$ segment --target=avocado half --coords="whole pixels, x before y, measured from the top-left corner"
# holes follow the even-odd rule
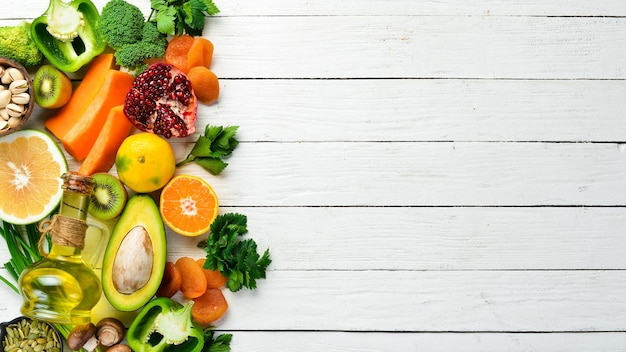
[[[166,238],[164,225],[155,201],[148,194],[135,194],[128,201],[111,235],[103,258],[102,281],[103,292],[111,305],[119,311],[133,311],[145,305],[155,294],[162,280],[166,259]]]

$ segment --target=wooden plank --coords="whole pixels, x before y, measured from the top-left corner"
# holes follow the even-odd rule
[[[626,341],[626,333],[484,333],[386,333],[364,332],[275,332],[234,331],[232,343],[233,351],[248,352],[275,351],[295,351],[310,352],[314,351],[337,352],[353,351],[384,352],[392,351],[397,352],[499,352],[503,351],[518,352],[536,351],[549,352],[587,352],[591,351],[622,352]]]
[[[214,324],[225,331],[252,330],[323,331],[426,332],[622,332],[626,319],[626,271],[339,271],[278,271],[270,270],[266,280],[259,280],[257,290],[225,291],[229,306],[226,316]],[[2,285],[1,289],[3,299],[0,303],[0,312],[7,317],[18,316],[21,298]]]
[[[625,149],[614,143],[590,144],[586,143],[360,143],[329,142],[325,143],[241,143],[228,161],[229,165],[220,177],[212,177],[198,166],[189,164],[177,171],[206,177],[216,190],[222,206],[554,206],[622,206],[626,204],[626,193],[618,191],[626,188],[626,161],[623,154]],[[192,142],[172,141],[177,158],[184,158],[192,146]],[[77,162],[70,160],[70,169],[78,169]]]
[[[540,270],[585,269],[626,269],[626,240],[623,235],[626,231],[626,208],[390,208],[386,207],[340,208],[272,208],[222,207],[219,213],[238,212],[248,216],[249,236],[257,241],[260,251],[270,247],[274,270],[513,270],[536,269]],[[168,233],[168,258],[172,261],[182,256],[202,257],[206,254],[196,246],[199,240]]]
[[[626,272],[622,271],[350,271],[271,271],[256,291],[225,292],[230,303],[229,311],[219,326],[226,330],[262,330],[266,329],[287,330],[389,331],[489,332],[498,331],[622,331],[626,320]]]
[[[626,101],[623,97],[626,86],[626,81],[553,80],[331,80],[235,80],[222,79],[220,100],[217,105],[199,106],[197,127],[208,124],[241,125],[240,138],[245,141],[277,141],[284,142],[307,141],[596,141],[621,141],[626,133],[626,126],[623,122],[623,113],[626,109]]]
[[[388,15],[401,16],[406,15],[429,16],[455,15],[500,16],[522,15],[533,16],[626,16],[626,5],[620,0],[607,0],[590,2],[586,1],[576,1],[558,0],[547,2],[536,0],[513,3],[502,0],[483,1],[479,3],[460,1],[456,0],[434,1],[395,0],[391,6],[389,1],[381,0],[371,0],[366,3],[356,0],[346,0],[338,2],[327,0],[320,0],[313,2],[304,0],[288,1],[277,1],[270,4],[251,0],[243,1],[215,1],[221,11],[217,16],[324,16],[375,15]],[[16,0],[3,0],[0,4],[0,16],[8,14],[25,18],[32,18],[45,11],[47,7],[47,1],[27,2]],[[149,14],[150,0],[133,0],[130,2],[140,7],[146,16]],[[100,10],[108,1],[106,0],[92,0]]]
[[[282,17],[219,17],[212,20],[204,35],[215,43],[213,70],[222,78],[444,78],[531,79],[625,79],[626,71],[620,48],[626,45],[626,18],[605,17],[599,18],[568,17],[564,18],[528,17],[362,16],[315,16],[311,17],[286,16]]]
[[[215,43],[213,70],[221,77],[230,78],[421,78],[602,79],[623,79],[626,74],[620,48],[626,45],[626,18],[587,18],[573,17],[563,18],[521,17],[443,17],[319,16],[315,17],[262,17],[216,18],[204,34]]]

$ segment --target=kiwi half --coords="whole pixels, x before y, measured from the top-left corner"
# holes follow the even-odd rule
[[[42,65],[36,72],[33,78],[34,97],[36,104],[43,108],[53,109],[62,107],[64,105],[69,101],[73,90],[71,81],[66,74],[62,72],[50,65]]]
[[[101,220],[110,220],[115,218],[120,215],[126,204],[128,197],[126,189],[119,179],[113,175],[108,173],[96,173],[92,175],[92,177],[95,183],[94,191],[90,199],[89,212],[94,218]]]

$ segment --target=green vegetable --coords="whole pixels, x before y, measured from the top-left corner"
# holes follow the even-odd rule
[[[100,36],[114,49],[118,49],[122,46],[140,41],[142,38],[142,32],[145,20],[144,15],[138,7],[123,0],[110,0],[103,8],[96,28]]]
[[[40,64],[43,60],[43,56],[36,44],[35,44],[31,38],[30,29],[30,23],[24,21],[20,25],[0,27],[0,56],[8,58],[18,62],[24,66],[35,66]]]
[[[10,261],[5,263],[5,268],[16,283],[20,274],[26,267],[42,258],[43,257],[39,254],[38,245],[40,235],[36,224],[32,224],[20,226],[2,221],[3,226],[0,229],[0,234],[5,241],[11,257]],[[0,280],[2,281],[14,291],[19,294],[18,288],[6,278],[0,276]]]
[[[32,39],[45,57],[57,68],[66,72],[75,72],[94,58],[103,52],[106,46],[106,42],[100,38],[95,29],[99,16],[98,10],[90,0],[74,0],[66,2],[62,0],[50,0],[49,6],[46,12],[32,22],[30,30]]]
[[[201,35],[204,27],[206,17],[219,13],[219,9],[215,5],[212,0],[151,0],[151,7],[152,11],[148,19],[156,21],[158,29],[162,33],[170,35],[180,35],[185,33],[194,36]]]
[[[147,60],[164,56],[167,45],[167,40],[165,36],[156,29],[156,25],[151,22],[144,22],[141,34],[141,40],[137,42],[124,45],[119,48],[114,54],[117,64],[123,67],[137,75],[142,72],[148,67]]]
[[[177,163],[176,167],[180,167],[190,162],[193,162],[201,166],[210,173],[214,175],[219,175],[228,164],[221,159],[230,156],[233,151],[240,142],[234,137],[239,126],[231,126],[225,128],[221,126],[214,126],[206,125],[204,134],[199,137],[191,151],[185,159]]]
[[[214,338],[214,332],[211,327],[208,328],[204,329],[204,338],[205,340],[202,352],[231,352],[230,344],[232,339],[232,334],[222,334]]]
[[[202,351],[205,342],[203,330],[192,321],[191,310],[194,301],[189,301],[185,306],[166,297],[161,297],[153,300],[145,305],[130,325],[126,336],[129,346],[136,352],[159,352],[163,351],[196,352]]]
[[[0,230],[0,235],[6,242],[11,258],[9,262],[5,263],[5,267],[15,282],[17,282],[22,271],[29,265],[41,259],[38,247],[39,239],[41,235],[36,224],[31,224],[20,226],[9,223],[3,221]],[[63,337],[67,339],[72,329],[72,325],[53,323],[54,327],[60,332]],[[19,295],[19,290],[13,283],[1,275],[0,280]]]
[[[211,226],[208,238],[198,244],[199,248],[204,248],[207,253],[204,268],[221,271],[222,275],[228,278],[226,285],[233,293],[243,288],[256,289],[256,279],[264,279],[266,275],[266,270],[271,262],[269,250],[268,248],[261,257],[257,252],[257,243],[251,239],[240,240],[239,237],[247,233],[247,217],[241,214],[233,213],[227,213],[217,217]]]

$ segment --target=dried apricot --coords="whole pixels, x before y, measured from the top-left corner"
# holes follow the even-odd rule
[[[181,257],[176,261],[175,265],[181,273],[182,279],[180,290],[184,296],[191,299],[196,298],[204,294],[207,289],[207,281],[202,267],[193,259],[189,257]]]
[[[195,94],[198,100],[204,104],[208,105],[217,101],[219,96],[219,81],[214,72],[203,66],[197,66],[191,68],[188,74],[188,78],[190,81]]]
[[[228,304],[221,290],[214,288],[210,288],[202,295],[193,299],[194,303],[192,307],[192,316],[193,320],[200,324],[207,325],[221,318],[228,308]]]
[[[160,285],[156,293],[156,297],[166,297],[170,298],[180,290],[182,282],[182,276],[178,268],[174,264],[173,262],[166,262],[164,269],[163,277]]]
[[[207,288],[219,288],[224,287],[228,279],[221,274],[218,270],[214,270],[203,268],[207,280]],[[206,260],[206,258],[202,258],[195,260],[201,267],[203,267]]]

